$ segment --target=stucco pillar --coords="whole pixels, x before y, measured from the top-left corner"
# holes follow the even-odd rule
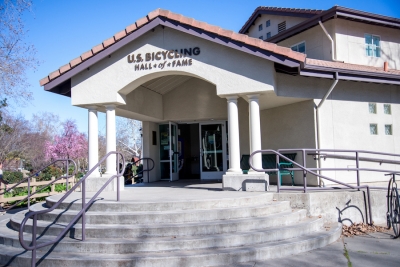
[[[115,109],[115,105],[106,105],[106,153],[108,153],[112,151],[116,151],[116,126]],[[112,175],[116,174],[116,155],[112,155],[107,158],[106,163],[106,174]]]
[[[239,127],[238,111],[237,100],[238,96],[227,97],[228,109],[228,132],[229,158],[229,169],[227,170],[227,174],[238,174],[242,173],[240,166],[240,150]]]
[[[259,97],[258,93],[254,95],[248,95],[249,103],[249,122],[250,150],[250,154],[257,150],[261,150],[261,141],[260,118]],[[262,169],[262,154],[257,152],[252,159],[252,166],[258,169]],[[254,171],[252,168],[250,171]]]
[[[88,161],[88,166],[89,170],[93,168],[98,162],[98,124],[97,107],[93,106],[88,108],[88,140],[89,146]],[[93,177],[98,177],[101,175],[100,174],[97,167],[90,176]]]

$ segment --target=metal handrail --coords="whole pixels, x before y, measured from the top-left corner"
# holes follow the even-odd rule
[[[259,172],[271,172],[273,171],[278,172],[277,179],[277,192],[279,193],[281,189],[279,181],[279,173],[282,168],[268,169],[259,169],[255,168],[252,164],[252,158],[255,154],[260,153],[272,153],[276,155],[276,162],[278,163],[280,157],[291,163],[299,168],[285,168],[285,170],[302,170],[304,175],[303,174],[303,179],[304,193],[308,192],[307,191],[307,187],[306,174],[309,173],[313,175],[344,186],[348,189],[356,189],[360,190],[365,188],[367,190],[368,208],[366,212],[367,223],[372,225],[372,211],[370,197],[370,188],[368,185],[360,186],[359,183],[359,174],[358,170],[360,170],[357,160],[357,175],[358,185],[356,186],[351,185],[328,177],[318,173],[314,172],[315,169],[320,170],[327,170],[322,168],[309,168],[305,167],[281,154],[280,151],[303,151],[303,163],[305,166],[305,151],[310,150],[318,151],[322,151],[322,149],[282,149],[278,151],[280,152],[270,149],[267,150],[259,150],[255,151],[250,155],[249,160],[249,164],[252,169]],[[313,189],[309,188],[309,190],[322,190],[341,189],[345,188],[321,188]],[[343,152],[355,152],[357,151],[349,150],[344,151],[342,150],[330,150],[331,153],[336,151]],[[376,152],[371,152],[374,153],[384,155],[398,155],[394,154]],[[300,190],[297,188],[284,188],[284,190]],[[362,153],[367,153],[367,151],[362,151]],[[357,153],[357,159],[359,159]],[[367,221],[369,216],[369,222]]]
[[[93,203],[98,196],[109,184],[114,179],[122,176],[123,172],[116,170],[117,174],[111,176],[91,199],[86,204],[86,197],[85,181],[110,155],[117,154],[117,166],[119,166],[119,155],[122,160],[122,164],[125,165],[125,160],[121,152],[111,151],[104,156],[98,163],[68,191],[51,207],[45,210],[35,211],[31,211],[26,214],[20,225],[19,232],[19,240],[22,247],[27,250],[32,250],[31,266],[35,267],[36,263],[36,249],[54,244],[60,241],[63,237],[78,220],[82,216],[82,241],[85,241],[85,221],[86,223],[85,215],[86,211]],[[73,191],[81,185],[82,197],[82,208],[79,212],[64,229],[63,231],[52,240],[38,244],[36,239],[37,227],[37,219],[38,215],[50,212],[57,208]],[[33,217],[32,230],[32,238],[30,246],[26,244],[23,235],[26,223]],[[120,201],[120,192],[119,179],[117,179],[117,201]]]
[[[134,165],[138,162],[142,161],[143,160],[147,160],[147,168],[149,165],[149,159],[152,163],[152,167],[149,169],[143,169],[138,173],[137,173],[132,177],[138,177],[139,174],[144,174],[142,173],[147,172],[148,176],[147,182],[151,181],[150,180],[150,171],[154,169],[155,165],[154,160],[152,158],[144,157],[146,158],[141,158],[132,163],[132,165]]]
[[[28,209],[30,206],[30,200],[32,196],[56,182],[61,179],[66,179],[66,191],[68,191],[68,178],[75,176],[77,171],[77,166],[74,160],[70,159],[59,159],[53,161],[35,173],[20,181],[9,188],[0,192],[0,195],[2,195],[8,192],[9,192],[23,183],[26,182],[28,183],[28,196],[23,199],[18,201],[12,205],[2,211],[7,211],[11,209],[21,203],[27,200],[28,200]],[[31,188],[30,184],[31,182],[31,178],[32,178],[50,166],[53,165],[58,162],[66,162],[66,174],[68,174],[64,176],[64,175],[39,188],[39,189],[32,193],[29,192],[31,192]],[[73,162],[74,170],[70,176],[69,174],[69,162]]]

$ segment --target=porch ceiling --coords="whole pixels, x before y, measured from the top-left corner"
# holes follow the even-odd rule
[[[143,87],[150,90],[160,94],[163,95],[169,92],[178,86],[193,78],[193,77],[189,76],[179,75],[167,75],[169,76],[165,76],[151,80],[141,85]]]

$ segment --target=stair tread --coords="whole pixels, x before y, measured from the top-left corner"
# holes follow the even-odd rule
[[[132,229],[143,229],[144,227],[148,228],[173,227],[206,225],[210,225],[229,224],[233,222],[257,221],[261,221],[266,219],[271,218],[288,215],[295,215],[299,213],[304,213],[305,216],[305,210],[286,211],[277,213],[275,213],[263,216],[255,217],[238,218],[218,220],[208,221],[192,222],[176,223],[154,224],[137,224],[133,225],[127,224],[86,224],[86,229],[107,228]],[[51,224],[53,228],[54,227],[64,227],[69,223],[56,223],[49,221],[38,220],[37,223],[38,226],[47,226]],[[19,224],[24,218],[26,212],[20,212],[12,216],[11,220]],[[73,228],[77,229],[81,228],[81,223],[76,223]],[[28,220],[26,225],[32,225],[32,220]]]
[[[102,212],[98,211],[90,211],[90,208],[86,213],[86,215],[99,215],[104,216],[127,215],[161,215],[186,214],[189,210],[176,210],[158,211],[113,211]],[[246,209],[259,209],[265,207],[271,207],[284,206],[281,208],[286,208],[287,210],[291,210],[289,203],[289,201],[272,201],[267,203],[259,205],[252,205],[246,206]],[[237,206],[233,207],[209,209],[199,209],[191,210],[189,212],[198,212],[202,213],[211,212],[215,212],[227,210],[241,210],[244,208],[241,206]],[[48,213],[53,214],[57,214],[73,215],[78,213],[80,211],[73,210],[56,209]],[[49,209],[41,204],[36,204],[29,209],[32,211],[36,211]]]
[[[313,217],[314,218],[305,218],[296,224],[262,228],[257,230],[241,231],[230,233],[225,233],[213,235],[189,236],[176,236],[174,239],[174,236],[162,237],[148,237],[116,238],[88,238],[83,242],[90,243],[95,243],[99,241],[104,244],[119,243],[136,243],[144,241],[149,242],[158,242],[176,240],[182,241],[185,240],[193,240],[216,239],[221,239],[234,236],[241,235],[251,235],[257,233],[262,233],[269,232],[286,229],[297,228],[301,228],[311,223],[318,221],[322,221],[322,219]],[[13,239],[18,241],[18,232],[6,226],[8,220],[0,221],[0,237],[5,237]],[[37,242],[42,242],[51,240],[56,236],[46,235],[39,238]],[[61,242],[81,242],[81,241],[71,237],[65,236]],[[24,233],[24,240],[31,240],[31,233]]]
[[[141,252],[126,254],[108,254],[104,253],[98,254],[90,254],[83,252],[82,253],[76,252],[52,252],[46,256],[46,259],[81,260],[102,261],[106,260],[119,261],[133,259],[144,258],[148,259],[153,258],[189,257],[210,256],[216,254],[236,254],[243,253],[247,251],[251,251],[254,252],[260,249],[269,248],[279,249],[280,246],[283,250],[283,247],[298,243],[302,243],[324,238],[338,233],[336,232],[341,230],[341,225],[337,223],[331,225],[332,227],[327,231],[320,231],[294,238],[284,240],[269,242],[247,246],[241,246],[226,248],[221,248],[201,249],[181,251],[145,252]],[[17,254],[22,257],[30,258],[31,253],[22,253],[24,250],[20,248],[10,247],[11,246],[0,245],[0,255],[15,255]],[[41,257],[47,253],[38,251],[37,253],[37,257]]]

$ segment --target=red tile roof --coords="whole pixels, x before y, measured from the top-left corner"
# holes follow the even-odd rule
[[[138,20],[133,24],[127,27],[102,43],[94,47],[80,56],[72,60],[67,64],[63,66],[59,69],[40,80],[40,85],[43,86],[84,61],[92,57],[96,54],[119,41],[149,22],[160,16],[194,27],[240,42],[278,54],[282,55],[300,62],[304,62],[306,55],[302,53],[294,52],[289,48],[278,46],[275,44],[265,42],[259,39],[254,38],[228,30],[203,22],[178,14],[162,9],[158,9],[151,12],[146,16]]]
[[[322,60],[314,59],[307,58],[305,62],[306,64],[307,65],[328,68],[336,69],[354,71],[363,72],[378,73],[385,74],[400,75],[400,70],[390,69],[389,67],[388,71],[384,71],[384,67],[377,67],[362,65],[354,64],[339,62],[326,61]]]

